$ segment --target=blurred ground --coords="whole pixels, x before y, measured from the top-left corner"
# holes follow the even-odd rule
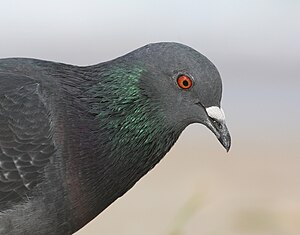
[[[197,235],[201,234],[210,235],[293,235],[300,234],[300,176],[299,170],[300,162],[300,150],[292,147],[294,143],[292,140],[284,142],[278,141],[272,143],[268,140],[264,141],[260,137],[248,136],[244,133],[233,133],[234,140],[231,152],[227,155],[205,128],[194,125],[187,129],[176,145],[162,162],[129,192],[110,207],[94,221],[77,233],[78,235],[91,234],[102,234],[117,235],[122,234],[141,235]]]

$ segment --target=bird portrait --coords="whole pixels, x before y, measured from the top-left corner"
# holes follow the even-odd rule
[[[193,123],[199,123],[205,126],[213,133],[224,148],[228,151],[231,144],[231,138],[225,122],[225,115],[221,106],[222,90],[222,83],[219,72],[213,63],[202,54],[188,46],[172,42],[162,42],[149,44],[113,60],[90,66],[76,66],[49,61],[25,58],[8,58],[0,60],[0,234],[6,235],[37,234],[52,234],[63,235],[72,234],[84,226],[130,189],[166,155],[186,127]]]

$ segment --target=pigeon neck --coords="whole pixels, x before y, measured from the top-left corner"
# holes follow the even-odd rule
[[[86,96],[81,98],[82,106],[88,107],[85,114],[74,111],[73,117],[80,126],[81,133],[75,132],[71,135],[78,137],[73,139],[72,155],[73,160],[66,165],[70,167],[68,172],[71,208],[74,217],[73,226],[81,226],[96,216],[115,200],[131,188],[137,181],[157,164],[169,150],[180,135],[181,130],[175,130],[168,126],[162,111],[159,106],[154,104],[149,98],[141,93],[139,86],[139,78],[143,72],[142,68],[134,67],[129,70],[120,68],[116,68],[108,70],[102,68],[99,73],[100,79],[85,92]]]

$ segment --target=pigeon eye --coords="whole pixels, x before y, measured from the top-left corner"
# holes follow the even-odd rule
[[[180,75],[177,79],[177,82],[180,88],[184,89],[188,89],[191,88],[191,87],[193,83],[191,79],[192,78],[187,77],[189,76],[184,75]]]

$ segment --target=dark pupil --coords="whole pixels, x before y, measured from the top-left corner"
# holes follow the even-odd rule
[[[190,83],[186,80],[183,81],[183,86],[187,87],[189,84]]]

